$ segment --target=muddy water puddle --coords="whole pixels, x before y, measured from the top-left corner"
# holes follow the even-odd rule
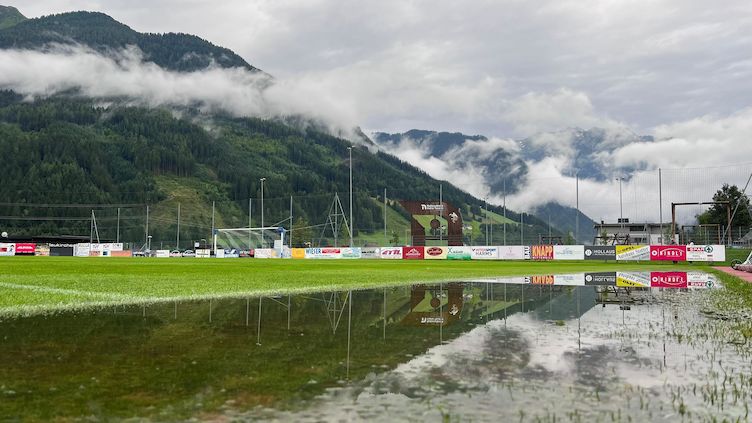
[[[704,274],[667,275],[655,273],[544,275],[357,291],[328,292],[303,295],[160,303],[3,320],[0,327],[0,415],[9,420],[93,419],[338,421],[723,421],[746,421],[752,397],[752,356],[748,320],[717,309],[718,297],[725,294],[713,276]]]

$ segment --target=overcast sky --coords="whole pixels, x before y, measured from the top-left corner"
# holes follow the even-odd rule
[[[691,0],[667,0],[437,1],[227,0],[220,2],[192,0],[42,0],[28,1],[4,0],[29,17],[75,10],[99,10],[141,32],[190,32],[240,53],[248,62],[280,78],[318,83],[322,92],[333,92],[365,129],[399,131],[415,128],[458,131],[502,137],[522,137],[541,131],[571,127],[625,125],[639,133],[653,134],[657,127],[702,118],[725,118],[749,107],[752,97],[752,1],[726,0],[720,5]]]

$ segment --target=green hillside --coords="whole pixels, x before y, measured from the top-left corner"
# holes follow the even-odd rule
[[[21,14],[16,8],[7,6],[0,6],[0,30],[12,27],[21,22],[25,21],[26,17]]]

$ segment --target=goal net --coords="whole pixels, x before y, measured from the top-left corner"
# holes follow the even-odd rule
[[[234,249],[240,251],[268,248],[280,248],[283,243],[284,235],[284,229],[280,227],[266,227],[262,228],[242,228],[216,229],[215,236],[216,248],[230,250]]]

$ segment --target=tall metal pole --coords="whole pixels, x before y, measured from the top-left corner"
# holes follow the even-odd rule
[[[580,212],[579,207],[579,176],[577,172],[576,175],[576,212],[575,227],[576,225],[575,232],[575,240],[578,245],[579,243],[579,216]]]
[[[622,177],[618,177],[617,179],[619,182],[619,193],[620,213],[620,218],[621,226],[623,229],[623,212],[622,191]]]
[[[487,219],[486,217],[487,213],[487,206],[486,199],[484,199],[484,206],[483,217],[482,222],[485,222],[485,245],[488,246],[488,235],[489,235]]]
[[[293,221],[293,197],[291,194],[290,199],[290,213],[289,217],[290,221],[290,232],[288,236],[290,249],[293,245],[292,238],[293,231],[292,233]]]
[[[211,227],[211,239],[215,239],[215,234],[214,236],[215,230],[215,201],[212,201],[212,208]]]
[[[145,244],[148,244],[149,234],[149,205],[147,204],[146,208],[146,212],[145,231]]]
[[[507,195],[506,186],[506,178],[504,178],[503,183],[503,190],[504,188],[503,197],[503,215],[504,219],[503,228],[503,245],[507,246],[506,245],[507,241],[506,240],[506,233],[507,227],[506,220],[506,193]]]
[[[521,213],[520,216],[520,222],[521,220],[520,229],[520,236],[521,238],[520,243],[524,245],[524,213]]]
[[[177,212],[177,221],[176,242],[176,249],[179,249],[180,241],[180,225],[181,209],[181,205],[182,204],[178,203]]]
[[[261,239],[262,247],[265,247],[264,230],[263,228],[265,227],[264,222],[264,182],[267,178],[260,178],[261,188],[261,226],[262,230],[261,231]]]
[[[354,227],[353,212],[353,191],[352,168],[352,146],[348,147],[349,155],[349,203],[350,223],[349,227],[350,237],[350,247],[354,247],[353,238]]]
[[[386,246],[388,245],[387,224],[387,190],[388,189],[384,188],[384,245]]]
[[[248,244],[249,251],[252,247],[252,237],[250,229],[252,228],[252,198],[249,197],[248,216],[248,229],[249,227],[248,239],[249,243]]]
[[[662,171],[660,167],[658,170],[659,200],[659,210],[660,232],[660,244],[663,245],[664,243],[663,220],[663,211],[662,204],[663,206],[662,197]]]
[[[120,231],[120,209],[118,206],[117,211],[117,222],[116,239],[116,243],[119,243]]]
[[[443,201],[443,184],[440,183],[440,207],[441,205],[440,216],[444,217],[443,216],[444,214]],[[443,229],[440,224],[440,241],[443,240]]]

